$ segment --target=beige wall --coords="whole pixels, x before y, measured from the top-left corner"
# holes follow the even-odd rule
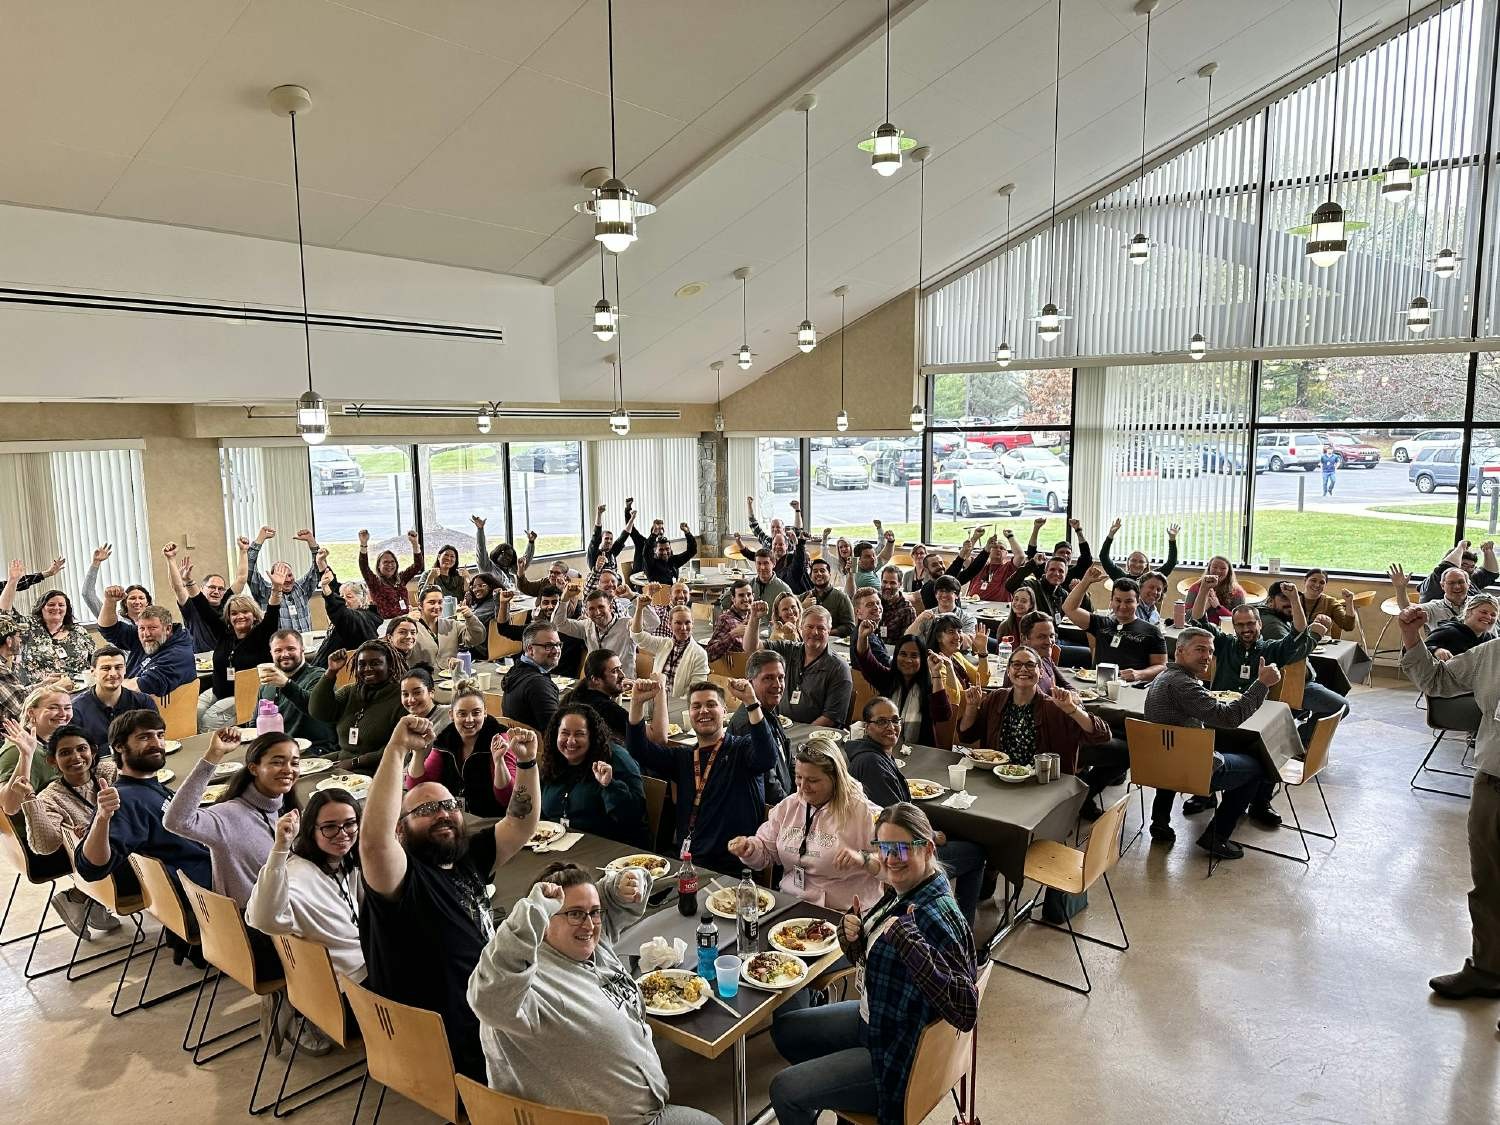
[[[913,375],[916,368],[916,290],[901,295],[848,326],[845,363],[847,375],[845,400],[852,433],[910,432]],[[723,400],[727,430],[738,433],[807,435],[833,432],[840,401],[840,356],[838,331],[823,336],[814,352],[797,355],[767,372],[751,385]]]

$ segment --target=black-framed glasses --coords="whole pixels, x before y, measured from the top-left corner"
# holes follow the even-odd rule
[[[432,817],[441,812],[462,811],[466,808],[465,798],[449,798],[441,800],[425,802],[416,806],[402,814],[403,818],[412,816],[423,817]]]
[[[353,837],[357,835],[359,824],[358,819],[350,819],[342,822],[330,822],[317,825],[317,831],[326,840],[333,840],[342,835]]]
[[[1010,662],[1008,666],[1013,669],[1025,669],[1036,670],[1040,668],[1040,663],[1030,660]]]
[[[589,909],[577,908],[562,909],[557,913],[575,927],[582,927],[586,921],[595,925],[601,922],[603,915],[603,909],[597,906]]]
[[[882,726],[894,726],[899,725],[901,721],[899,716],[876,716],[866,720],[866,727]]]
[[[561,642],[544,642],[534,641],[530,643],[530,647],[545,650],[560,650],[562,646]]]
[[[910,858],[912,850],[926,845],[930,842],[921,838],[916,838],[911,841],[889,841],[875,840],[871,841],[871,846],[878,851],[882,859],[894,859],[904,862]]]

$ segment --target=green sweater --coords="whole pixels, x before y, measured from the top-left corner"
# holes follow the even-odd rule
[[[393,679],[369,694],[361,685],[353,684],[335,690],[335,675],[324,674],[308,695],[308,712],[312,718],[335,727],[338,745],[337,757],[342,765],[358,768],[372,768],[377,765],[394,728],[405,713],[400,701],[399,683]],[[349,739],[350,727],[358,727],[358,744],[351,745]]]
[[[34,793],[38,793],[61,775],[47,760],[40,743],[31,761],[29,780]],[[15,773],[19,760],[19,747],[13,742],[7,739],[0,747],[0,784],[8,783]]]
[[[1216,663],[1211,688],[1215,690],[1234,690],[1243,692],[1257,679],[1262,663],[1269,663],[1283,669],[1289,664],[1305,658],[1313,650],[1318,636],[1307,629],[1274,641],[1260,640],[1254,645],[1247,648],[1231,633],[1215,632],[1214,641]]]
[[[258,699],[274,701],[282,715],[285,732],[293,737],[305,738],[311,743],[310,754],[325,755],[338,749],[338,734],[332,726],[309,715],[309,695],[324,676],[324,669],[305,662],[283,687],[266,684],[261,687]]]

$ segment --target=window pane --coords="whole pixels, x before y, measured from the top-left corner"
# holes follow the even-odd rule
[[[1268,360],[1261,364],[1259,414],[1261,421],[1294,423],[1360,421],[1389,422],[1444,422],[1462,419],[1466,400],[1468,356],[1460,354],[1419,354],[1318,359]],[[1500,385],[1500,373],[1493,380]]]
[[[1294,568],[1321,566],[1336,570],[1378,572],[1397,560],[1430,568],[1453,544],[1462,431],[1454,429],[1375,428],[1353,427],[1340,430],[1302,431],[1261,429],[1257,436],[1257,472],[1252,562],[1264,566],[1274,559]],[[1323,462],[1331,456],[1331,471]]]
[[[1066,430],[1035,430],[992,433],[933,434],[933,450],[936,463],[932,493],[932,541],[938,543],[962,543],[966,529],[984,523],[1003,530],[1012,530],[1024,545],[1037,519],[1044,519],[1037,542],[1046,548],[1065,537],[1070,478],[1071,440]]]
[[[767,529],[773,518],[791,524],[795,516],[789,504],[800,497],[801,480],[800,457],[798,440],[793,438],[759,438],[753,439],[754,461],[753,469],[757,519]],[[731,526],[738,526],[741,517],[731,497]]]
[[[510,444],[510,502],[515,536],[519,540],[528,529],[537,532],[536,552],[537,556],[582,550],[582,442],[514,443]]]
[[[1072,368],[1050,370],[985,372],[973,374],[947,373],[933,376],[933,425],[1012,426],[1069,425],[1072,391]]]
[[[417,447],[423,492],[423,540],[429,556],[428,565],[436,564],[437,550],[446,545],[457,547],[462,565],[469,566],[475,562],[476,530],[470,516],[478,515],[486,521],[486,539],[489,548],[506,540],[505,505],[505,476],[502,465],[503,447],[498,443],[423,444]]]
[[[876,533],[872,521],[880,518],[884,529],[894,532],[898,543],[915,542],[920,536],[922,457],[920,437],[874,438],[843,435],[837,438],[821,437],[811,439],[812,492],[808,526],[819,531],[828,526],[836,534],[854,539],[871,538]]]
[[[365,528],[370,534],[371,557],[388,548],[401,557],[409,556],[410,546],[404,535],[415,526],[410,447],[403,445],[323,445],[309,449],[315,535],[329,553],[330,566],[341,576],[358,576],[358,531]]]
[[[1500,430],[1489,429],[1473,431],[1470,458],[1471,487],[1465,500],[1465,524],[1464,537],[1476,544],[1497,538],[1500,533]]]
[[[1476,395],[1474,409],[1474,422],[1493,422],[1500,421],[1500,353],[1479,353],[1476,377]]]

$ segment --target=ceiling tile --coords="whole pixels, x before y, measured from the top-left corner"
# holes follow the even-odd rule
[[[586,0],[547,0],[546,4],[531,0],[421,0],[420,4],[405,0],[335,0],[344,6],[467,48],[484,52],[518,64],[523,62],[563,25]]]
[[[499,272],[511,272],[514,265],[542,243],[546,235],[387,204],[375,207],[340,239],[339,248],[399,257],[420,259]]]
[[[5,141],[5,159],[0,162],[0,199],[11,202],[86,212],[94,210],[129,164],[129,156],[75,149],[28,138],[13,138]]]
[[[552,276],[568,262],[593,244],[556,235],[552,235],[507,271],[521,276],[542,279]]]

